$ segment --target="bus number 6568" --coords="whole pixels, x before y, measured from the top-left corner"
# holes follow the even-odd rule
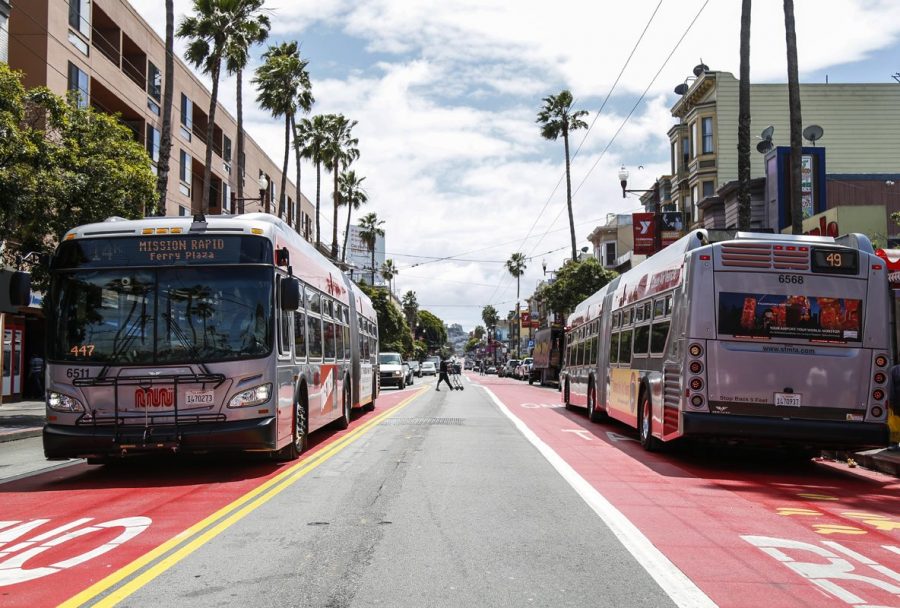
[[[804,284],[804,278],[802,275],[788,274],[779,274],[778,279],[779,283],[790,284]]]

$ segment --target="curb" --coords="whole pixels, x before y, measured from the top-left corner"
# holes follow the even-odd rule
[[[877,471],[900,478],[900,459],[880,458],[876,455],[865,452],[858,452],[853,455],[853,457],[859,465],[868,469]],[[876,450],[877,453],[882,450]]]
[[[23,429],[0,433],[0,443],[4,443],[23,439],[41,436],[42,432],[42,427],[36,427],[32,428],[25,428]]]

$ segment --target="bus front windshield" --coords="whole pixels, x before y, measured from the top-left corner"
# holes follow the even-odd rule
[[[270,352],[272,343],[272,269],[264,267],[179,267],[159,269],[82,270],[57,274],[52,284],[51,302],[55,312],[50,341],[50,360],[113,364],[171,364],[222,361],[263,356]]]

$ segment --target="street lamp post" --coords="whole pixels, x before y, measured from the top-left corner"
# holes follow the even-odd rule
[[[254,197],[250,198],[246,197],[240,198],[234,198],[239,207],[238,213],[244,213],[244,203],[248,201],[260,201],[261,206],[265,205],[264,212],[268,212],[268,205],[266,203],[265,198],[269,188],[269,181],[265,175],[260,175],[257,181],[258,189],[259,187],[259,197]]]
[[[627,183],[629,175],[629,172],[623,164],[618,172],[619,181],[622,188],[623,198],[626,198],[626,193],[657,193],[657,188],[655,187],[651,189],[627,189]],[[655,212],[658,210],[655,208],[658,204],[658,196],[653,200],[654,207],[653,211]]]

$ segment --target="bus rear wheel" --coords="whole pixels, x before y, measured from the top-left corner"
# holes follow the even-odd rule
[[[566,379],[563,394],[563,398],[566,410],[572,408],[570,401],[570,384],[568,379]]]
[[[601,422],[605,417],[605,413],[597,408],[596,397],[596,389],[593,380],[591,380],[588,387],[587,402],[588,417],[591,422]]]
[[[349,382],[346,378],[345,381],[345,386],[343,391],[342,406],[342,414],[336,424],[337,428],[343,430],[348,428],[350,424],[351,412],[351,392]]]
[[[641,393],[639,416],[639,427],[640,443],[645,450],[651,452],[657,451],[661,448],[661,443],[652,433],[652,409],[648,392],[645,390]]]

